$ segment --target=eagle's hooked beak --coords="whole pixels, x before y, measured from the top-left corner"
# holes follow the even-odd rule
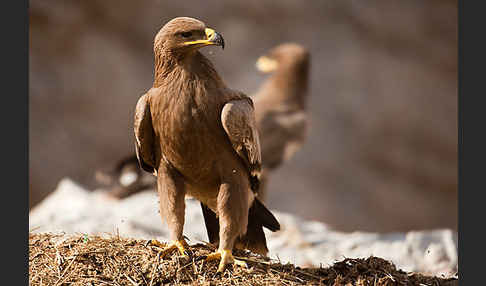
[[[221,46],[223,50],[225,45],[224,39],[221,34],[217,32],[212,29],[208,28],[206,28],[205,31],[205,33],[209,41],[213,43],[218,46]]]
[[[225,43],[223,38],[221,34],[212,29],[206,27],[205,31],[206,39],[202,40],[190,41],[183,43],[186,45],[195,45],[199,47],[210,45],[214,45],[221,46],[223,50],[224,49]]]

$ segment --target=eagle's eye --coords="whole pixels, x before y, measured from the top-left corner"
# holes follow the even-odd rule
[[[192,32],[182,32],[181,35],[182,37],[187,38],[191,37],[192,36]]]

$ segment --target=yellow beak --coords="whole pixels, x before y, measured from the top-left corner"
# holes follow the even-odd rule
[[[278,62],[275,60],[265,56],[262,56],[257,60],[256,65],[257,69],[262,72],[265,73],[271,72],[277,69],[278,67]]]
[[[205,31],[206,39],[202,40],[190,41],[184,43],[184,45],[195,45],[200,47],[210,45],[214,45],[221,46],[224,50],[224,44],[225,46],[224,40],[221,34],[218,33],[212,29],[206,27]]]

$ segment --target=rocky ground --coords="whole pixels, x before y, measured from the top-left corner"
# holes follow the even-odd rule
[[[396,233],[338,232],[319,222],[305,220],[293,215],[273,210],[283,229],[275,233],[267,232],[269,251],[269,257],[284,264],[289,262],[299,267],[329,267],[346,258],[361,258],[378,257],[392,262],[397,268],[407,272],[414,272],[441,277],[452,277],[457,275],[457,232],[445,229]],[[109,199],[102,190],[90,192],[69,179],[63,179],[58,185],[57,189],[31,211],[29,217],[29,228],[32,236],[39,233],[51,233],[73,235],[104,235],[143,240],[156,239],[167,242],[167,228],[162,222],[158,213],[158,199],[155,191],[149,190],[120,201]],[[188,198],[186,205],[186,215],[185,234],[192,245],[207,241],[204,225],[198,202]]]

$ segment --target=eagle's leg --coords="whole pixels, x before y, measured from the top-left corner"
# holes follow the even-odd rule
[[[239,184],[233,184],[223,183],[220,187],[218,198],[218,208],[220,229],[219,236],[219,246],[217,251],[208,255],[205,261],[220,259],[220,261],[217,272],[223,272],[227,264],[233,263],[240,266],[247,267],[246,263],[243,261],[235,259],[232,254],[232,250],[237,237],[244,234],[246,231],[248,219],[248,199],[245,188],[249,185],[243,182]]]
[[[159,197],[159,203],[160,213],[162,220],[166,220],[169,230],[172,242],[160,252],[162,257],[177,249],[183,256],[188,256],[189,245],[188,245],[183,236],[183,231],[185,211],[185,190],[183,178],[177,171],[162,163],[158,170],[157,181],[157,186]]]

